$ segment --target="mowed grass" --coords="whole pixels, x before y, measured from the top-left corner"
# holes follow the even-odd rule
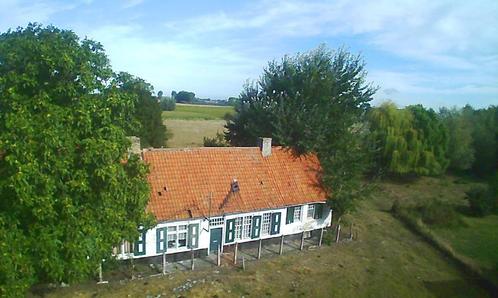
[[[354,222],[355,231],[358,236],[356,241],[324,246],[319,249],[291,253],[246,263],[246,272],[227,264],[220,268],[181,272],[165,276],[97,286],[94,282],[57,290],[46,294],[46,297],[142,297],[150,296],[173,297],[179,296],[190,297],[380,297],[488,297],[487,293],[477,286],[473,280],[469,280],[456,266],[423,240],[408,230],[388,212],[395,196],[406,194],[408,199],[412,198],[411,188],[401,185],[382,183],[382,190],[375,194],[371,200],[362,202],[356,215],[344,218],[343,222]],[[457,194],[451,184],[435,187],[439,182],[426,186],[415,183],[413,188],[415,197],[423,189],[439,192]],[[186,284],[194,285],[190,289],[180,292],[173,292],[173,289]]]
[[[478,217],[469,216],[466,210],[468,207],[465,197],[465,191],[478,184],[474,182],[464,181],[459,178],[449,176],[440,178],[423,178],[408,184],[383,183],[384,192],[389,193],[391,197],[403,200],[405,204],[410,205],[437,199],[448,202],[454,205],[456,209],[460,211],[459,216],[462,218],[463,224],[451,227],[436,227],[428,226],[439,238],[452,247],[455,252],[469,258],[479,266],[483,272],[498,284],[498,215],[490,215],[482,218]]]
[[[204,105],[182,104],[176,104],[176,109],[173,111],[163,111],[163,119],[170,119],[193,120],[223,120],[226,114],[233,114],[235,109],[231,106],[216,106]]]
[[[203,137],[214,137],[217,132],[223,132],[224,130],[225,120],[190,120],[168,119],[164,121],[164,122],[167,127],[168,131],[172,133],[172,135],[167,143],[168,147],[174,148],[195,147],[199,147],[203,146]]]

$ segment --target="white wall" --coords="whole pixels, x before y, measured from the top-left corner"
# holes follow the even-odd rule
[[[320,219],[307,218],[308,205],[302,205],[302,212],[301,221],[296,221],[290,224],[286,224],[287,208],[274,209],[255,212],[232,214],[224,216],[225,221],[231,219],[243,216],[249,216],[262,215],[269,212],[281,212],[281,220],[280,233],[276,235],[261,235],[260,238],[254,239],[250,238],[246,239],[239,239],[227,244],[242,243],[252,241],[259,239],[265,239],[274,237],[278,237],[282,235],[289,235],[311,230],[323,228],[330,226],[332,217],[332,212],[326,205],[324,208],[324,216]],[[156,252],[156,229],[171,226],[186,225],[199,223],[199,238],[198,249],[209,249],[210,241],[210,237],[209,222],[205,219],[194,219],[190,220],[186,220],[170,222],[162,222],[146,232],[146,254],[132,257],[137,258],[142,258],[163,255]],[[168,248],[166,254],[170,254],[191,251],[186,247],[181,248]],[[225,246],[225,223],[222,226],[222,242]],[[120,259],[126,259],[130,256],[121,253],[118,257]]]

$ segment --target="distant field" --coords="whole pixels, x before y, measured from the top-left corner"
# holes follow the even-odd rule
[[[164,122],[168,130],[174,135],[167,141],[167,146],[172,148],[193,147],[198,147],[203,146],[203,137],[214,137],[218,131],[223,133],[225,122],[224,120],[190,120],[170,119],[166,119]]]
[[[201,105],[181,104],[177,104],[175,111],[167,111],[163,112],[163,119],[195,120],[223,120],[225,115],[234,113],[233,107],[229,106],[217,106]]]

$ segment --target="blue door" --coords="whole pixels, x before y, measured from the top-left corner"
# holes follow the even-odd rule
[[[212,228],[210,231],[210,253],[216,253],[218,250],[222,242],[222,228]]]

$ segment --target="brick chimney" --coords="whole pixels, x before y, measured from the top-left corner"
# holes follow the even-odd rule
[[[263,157],[267,157],[271,155],[272,139],[270,138],[259,138],[259,146]]]

